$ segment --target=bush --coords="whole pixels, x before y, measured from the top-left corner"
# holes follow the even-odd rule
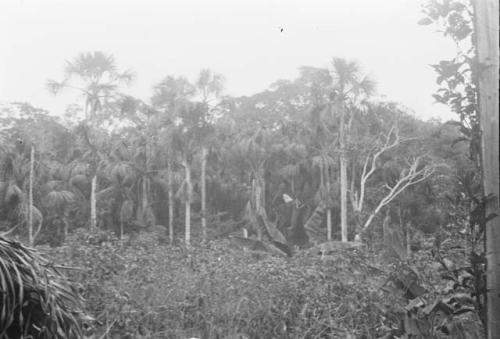
[[[120,241],[106,233],[90,236],[81,232],[72,235],[65,246],[49,250],[55,261],[80,268],[71,272],[73,279],[81,282],[82,293],[87,302],[87,311],[97,319],[93,331],[98,337],[107,331],[111,338],[237,338],[314,338],[379,337],[398,325],[396,297],[380,289],[387,275],[369,263],[367,255],[358,249],[322,257],[304,253],[292,258],[277,257],[232,249],[227,241],[221,240],[188,249],[176,246],[159,245],[155,234],[144,233],[132,240]]]

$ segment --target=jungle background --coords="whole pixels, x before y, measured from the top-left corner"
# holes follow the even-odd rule
[[[195,79],[168,75],[154,87],[147,101],[122,92],[138,75],[121,67],[119,58],[102,51],[83,52],[68,59],[60,79],[47,80],[46,89],[56,96],[65,90],[81,93],[81,101],[69,106],[61,117],[25,102],[10,102],[0,106],[0,211],[2,236],[36,248],[48,260],[44,267],[62,272],[83,299],[79,304],[80,316],[74,336],[97,338],[480,338],[486,334],[484,236],[487,217],[481,184],[481,154],[473,16],[472,6],[466,1],[432,1],[423,7],[421,25],[434,25],[457,44],[457,56],[451,60],[436,60],[437,102],[449,106],[458,118],[451,121],[421,120],[402,104],[373,97],[377,86],[354,59],[332,57],[329,67],[301,66],[295,80],[278,80],[259,94],[237,97],[226,95],[224,75],[203,68]],[[34,337],[47,335],[36,322],[24,329]],[[0,324],[12,324],[3,310]],[[56,329],[51,336],[67,336]],[[3,279],[2,285],[7,291],[9,282]]]

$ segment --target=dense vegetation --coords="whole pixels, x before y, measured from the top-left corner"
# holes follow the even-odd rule
[[[183,77],[167,76],[154,87],[148,102],[123,94],[123,87],[135,79],[133,72],[121,72],[114,58],[102,52],[82,53],[66,63],[63,81],[48,80],[47,88],[56,95],[61,91],[81,91],[82,102],[69,106],[63,118],[21,102],[1,106],[0,232],[37,246],[77,283],[86,301],[86,334],[114,338],[378,338],[409,337],[436,338],[481,338],[485,319],[483,241],[484,223],[479,176],[475,87],[460,67],[470,67],[466,57],[434,65],[444,85],[435,98],[453,107],[461,122],[422,121],[400,104],[373,99],[375,84],[361,72],[356,62],[333,57],[331,68],[301,67],[297,79],[276,81],[268,90],[246,97],[224,96],[224,77],[205,68],[193,82]],[[471,36],[465,7],[457,6],[438,13],[429,5],[423,25],[458,14],[463,21],[450,29],[457,43]]]

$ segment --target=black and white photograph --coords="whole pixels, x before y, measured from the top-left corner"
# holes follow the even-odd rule
[[[499,60],[499,0],[0,0],[0,339],[500,339]]]

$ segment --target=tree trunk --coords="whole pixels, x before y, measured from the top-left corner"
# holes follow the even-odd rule
[[[340,198],[341,220],[341,242],[348,242],[347,217],[347,174],[345,148],[345,127],[344,125],[345,115],[343,107],[339,103],[340,111],[340,171]]]
[[[346,165],[346,161],[344,152],[342,149],[341,153],[340,166],[340,173],[341,179],[340,177],[341,201],[341,238],[342,242],[348,242],[347,217],[347,184]]]
[[[93,174],[95,175],[92,177],[91,186],[90,207],[90,229],[91,233],[96,231],[97,223],[96,202],[97,179],[97,174]]]
[[[406,225],[406,250],[407,258],[410,259],[412,254],[411,245],[411,226],[410,222],[407,222]]]
[[[206,174],[207,152],[207,148],[202,146],[201,173],[201,216],[202,236],[202,240],[204,243],[207,239],[207,230],[206,207]]]
[[[475,12],[475,25],[477,41],[477,52],[478,60],[482,70],[478,75],[479,101],[479,109],[482,134],[482,165],[484,194],[487,198],[486,207],[486,216],[494,213],[500,215],[499,194],[499,62],[499,51],[498,47],[499,35],[499,5],[498,0],[485,0],[481,1],[473,1]],[[500,217],[488,220],[486,227],[486,250],[487,270],[486,274],[487,286],[487,334],[490,339],[500,338]]]
[[[186,246],[190,246],[191,232],[191,194],[192,196],[191,187],[191,169],[188,160],[184,161],[185,170],[186,190],[185,213],[185,242]]]
[[[142,182],[142,218],[145,226],[154,226],[149,224],[150,220],[145,219],[150,217],[148,212],[149,206],[148,198],[149,188],[148,174],[149,170],[149,138],[146,134],[145,147],[145,161],[144,165],[145,171],[144,176]]]
[[[64,231],[64,237],[63,241],[66,241],[68,234],[69,229],[68,214],[68,208],[66,205],[65,208],[62,218],[63,226],[64,228],[63,233]]]
[[[28,209],[28,224],[29,238],[29,242],[30,246],[33,246],[34,242],[33,225],[33,196],[34,174],[34,164],[35,150],[33,145],[31,146],[30,159],[30,163],[29,186]]]
[[[168,216],[168,220],[169,238],[170,244],[173,244],[174,240],[174,227],[173,223],[174,219],[174,209],[173,188],[173,179],[172,177],[173,173],[172,168],[172,164],[173,163],[169,162],[168,167]]]
[[[147,224],[148,220],[146,220],[148,207],[148,180],[146,176],[144,176],[142,182],[142,218],[141,218],[144,222],[145,227],[146,226],[152,226]]]
[[[329,242],[332,238],[332,207],[330,206],[331,198],[330,194],[332,193],[331,190],[331,181],[329,164],[326,164],[324,169],[325,173],[324,178],[326,182],[327,202],[326,218],[327,224],[327,239]]]
[[[327,220],[327,239],[329,242],[332,238],[332,212],[331,208],[327,208],[327,212],[326,216]]]
[[[257,221],[260,216],[264,222],[267,222],[267,216],[265,208],[265,184],[264,173],[263,169],[260,169],[255,173],[255,177],[252,181],[252,202],[251,207],[254,214]],[[262,228],[257,222],[257,236],[258,240],[262,240],[263,232]]]

